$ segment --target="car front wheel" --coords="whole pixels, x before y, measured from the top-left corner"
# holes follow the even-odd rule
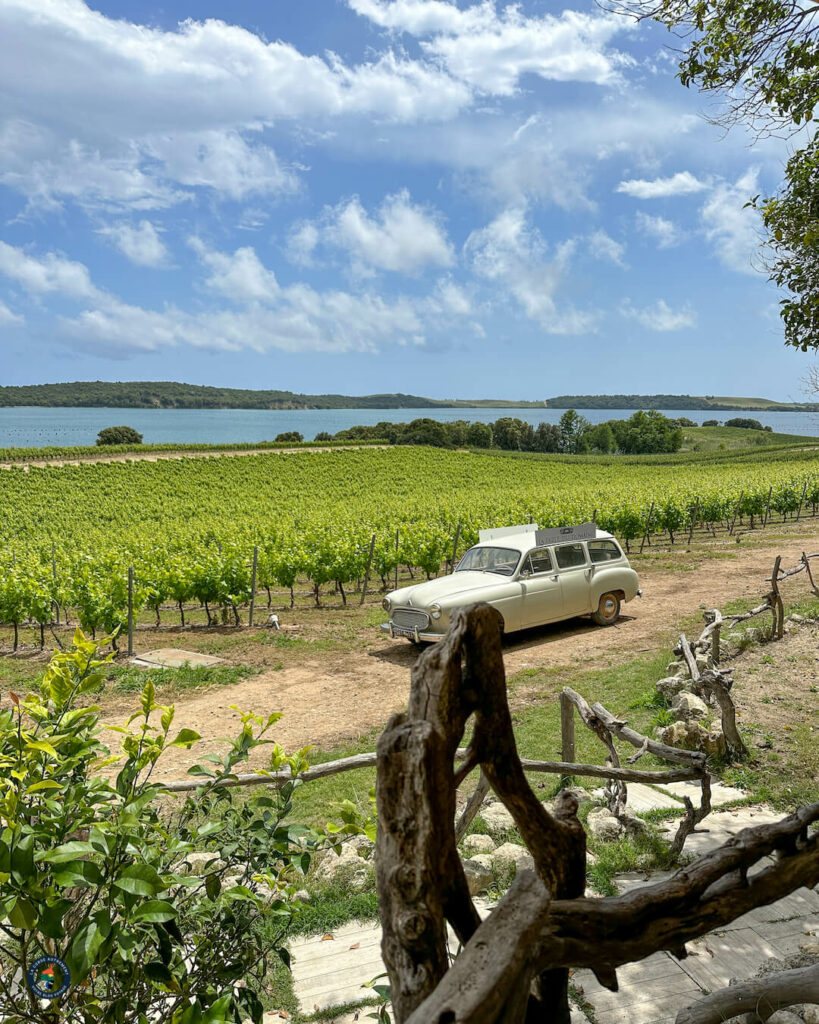
[[[621,603],[619,595],[613,592],[609,592],[602,595],[600,598],[597,610],[592,614],[592,618],[598,625],[605,626],[613,625],[617,620],[619,616]]]

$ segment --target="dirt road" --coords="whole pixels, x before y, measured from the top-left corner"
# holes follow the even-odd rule
[[[175,725],[193,728],[207,740],[196,752],[219,749],[218,737],[237,732],[238,717],[231,704],[263,714],[279,710],[284,716],[274,729],[277,740],[288,750],[311,744],[323,749],[360,738],[381,727],[390,714],[406,706],[410,669],[419,652],[407,642],[378,637],[368,649],[311,657],[296,667],[263,673],[230,687],[214,689],[177,702]],[[615,627],[600,628],[583,618],[515,634],[505,640],[505,664],[509,678],[522,670],[589,663],[596,667],[632,658],[642,652],[655,650],[671,640],[685,616],[698,615],[702,607],[720,607],[737,598],[762,599],[775,555],[782,553],[784,566],[793,566],[810,540],[804,535],[753,550],[737,547],[736,558],[709,559],[689,570],[650,568],[641,571],[643,596],[624,607],[624,613]],[[192,758],[190,753],[173,751],[165,761],[163,777],[181,777]],[[803,575],[786,585],[786,600],[808,594]]]

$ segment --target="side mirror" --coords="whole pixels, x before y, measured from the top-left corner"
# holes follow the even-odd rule
[[[520,571],[519,578],[521,579],[528,580],[531,576],[531,572],[527,569],[525,569]]]

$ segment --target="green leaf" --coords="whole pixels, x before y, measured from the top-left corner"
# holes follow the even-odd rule
[[[202,1024],[229,1024],[230,1018],[226,1015],[229,1013],[233,1000],[232,994],[228,992],[215,1001],[202,1016]]]
[[[49,742],[42,740],[40,741],[27,741],[24,748],[28,750],[44,752],[48,754],[52,757],[57,758],[58,756],[57,750]]]
[[[93,919],[81,926],[70,946],[66,959],[67,964],[72,976],[72,984],[76,985],[85,979],[96,962],[97,955],[108,932],[100,922],[99,915],[95,915]]]
[[[160,961],[154,960],[146,963],[143,968],[145,975],[153,982],[163,985],[168,989],[178,990],[179,986],[176,979],[167,966]]]
[[[43,862],[57,864],[71,861],[79,858],[84,855],[98,853],[98,851],[90,842],[78,841],[69,841],[42,855],[40,859]]]
[[[177,911],[171,904],[165,901],[152,900],[144,903],[139,906],[130,917],[132,923],[142,922],[153,923],[158,923],[165,922],[174,918],[177,916]]]
[[[33,834],[26,834],[12,847],[10,861],[11,875],[18,884],[23,885],[36,875],[36,870],[34,862],[34,838]]]
[[[31,786],[25,791],[27,795],[46,790],[62,789],[61,784],[53,780],[43,780]]]
[[[62,922],[64,916],[73,905],[74,901],[62,899],[55,903],[41,908],[40,914],[37,923],[37,930],[47,937],[56,940],[63,939],[65,932]]]
[[[37,913],[33,905],[27,900],[19,898],[16,903],[8,915],[10,923],[14,928],[29,930],[34,929],[38,919]]]
[[[218,875],[214,873],[206,876],[205,882],[206,894],[210,900],[215,900],[221,892],[221,883]]]
[[[188,748],[201,739],[200,734],[191,729],[183,728],[177,735],[168,745],[171,747],[181,747]]]
[[[113,883],[113,886],[133,895],[148,896],[154,895],[167,888],[156,871],[152,866],[144,864],[134,864],[123,870]]]
[[[52,877],[55,884],[64,888],[79,887],[86,888],[99,886],[103,884],[104,878],[100,869],[93,861],[73,861],[55,866],[52,870]]]

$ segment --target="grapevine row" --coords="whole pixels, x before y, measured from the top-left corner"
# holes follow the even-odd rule
[[[16,626],[27,621],[46,626],[59,608],[72,608],[85,630],[108,632],[123,624],[127,615],[127,570],[134,567],[134,611],[176,604],[183,619],[186,604],[204,605],[210,618],[222,606],[239,622],[238,608],[251,598],[251,550],[258,548],[257,586],[292,590],[298,580],[309,579],[317,597],[327,583],[345,588],[366,575],[372,535],[376,538],[370,575],[389,580],[399,563],[434,575],[451,556],[456,529],[461,552],[476,540],[479,528],[533,520],[546,527],[591,519],[629,543],[647,530],[678,536],[693,524],[726,524],[737,518],[795,514],[803,505],[819,505],[819,460],[812,454],[714,464],[656,465],[541,461],[409,448],[248,457],[240,460],[196,458],[170,463],[132,463],[6,471],[0,480],[0,622]]]

